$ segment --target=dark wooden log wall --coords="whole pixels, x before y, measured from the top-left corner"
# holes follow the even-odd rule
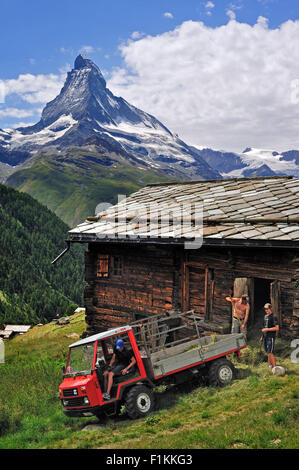
[[[192,266],[196,266],[203,269],[207,267],[212,268],[214,272],[213,290],[214,290],[211,320],[219,322],[225,322],[230,321],[231,309],[230,304],[225,301],[225,296],[233,293],[233,283],[235,278],[242,277],[267,279],[272,281],[276,280],[280,281],[281,332],[281,337],[298,337],[299,331],[299,295],[298,291],[299,281],[299,259],[294,251],[290,250],[256,249],[214,249],[202,248],[201,250],[192,252],[186,254],[186,264]],[[204,292],[202,292],[202,303],[204,300]],[[204,316],[204,310],[200,311]]]
[[[180,282],[179,271],[179,260],[171,250],[152,247],[107,247],[107,245],[90,245],[85,257],[86,269],[86,280],[88,284],[85,289],[86,320],[88,325],[88,333],[105,330],[109,327],[116,327],[147,315],[161,314],[178,306],[178,286]],[[121,255],[123,260],[123,274],[119,277],[111,275],[107,278],[96,278],[96,260],[99,253],[103,254],[108,253],[112,256]],[[176,286],[176,292],[173,291]]]
[[[95,244],[90,244],[85,256],[87,285],[85,289],[85,298],[87,334],[91,334],[128,323],[143,316],[165,313],[173,309],[179,310],[195,308],[198,314],[207,320],[224,324],[229,324],[231,320],[231,304],[225,300],[225,296],[233,294],[234,279],[238,277],[261,278],[280,281],[282,323],[281,328],[282,336],[298,337],[299,329],[299,263],[293,251],[265,249],[231,249],[203,247],[199,250],[185,250],[179,247],[136,246]],[[121,255],[123,260],[123,272],[121,277],[111,275],[107,278],[96,278],[96,261],[99,254]],[[186,281],[186,271],[190,272]]]

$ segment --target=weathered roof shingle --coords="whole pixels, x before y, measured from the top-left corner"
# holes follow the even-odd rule
[[[83,223],[69,231],[71,241],[111,241],[128,239],[134,235],[140,241],[151,238],[162,241],[174,239],[182,240],[201,233],[205,242],[214,238],[225,240],[265,240],[299,242],[299,178],[283,177],[270,177],[266,178],[247,178],[207,181],[166,183],[148,185],[95,217],[90,217]]]

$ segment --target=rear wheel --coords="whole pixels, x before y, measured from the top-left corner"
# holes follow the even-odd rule
[[[128,392],[125,399],[125,404],[128,415],[131,419],[136,419],[140,417],[146,417],[149,413],[153,411],[154,407],[154,396],[153,391],[149,388],[143,385],[138,385],[131,388]]]
[[[235,369],[233,365],[229,360],[225,359],[218,359],[213,362],[210,367],[208,375],[209,379],[209,384],[212,386],[224,386],[230,384],[233,380],[235,376]]]

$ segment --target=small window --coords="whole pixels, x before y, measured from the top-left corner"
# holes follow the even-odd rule
[[[104,278],[109,276],[109,255],[100,255],[98,256],[97,269],[97,277]]]
[[[123,261],[121,256],[113,256],[112,261],[112,274],[115,276],[122,276],[123,270]]]

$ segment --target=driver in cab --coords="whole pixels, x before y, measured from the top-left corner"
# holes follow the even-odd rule
[[[104,373],[104,388],[106,391],[103,395],[104,400],[111,400],[110,393],[113,383],[114,376],[124,375],[130,371],[136,364],[136,360],[133,352],[126,349],[124,343],[123,339],[117,339],[113,352],[113,354],[107,369]]]

